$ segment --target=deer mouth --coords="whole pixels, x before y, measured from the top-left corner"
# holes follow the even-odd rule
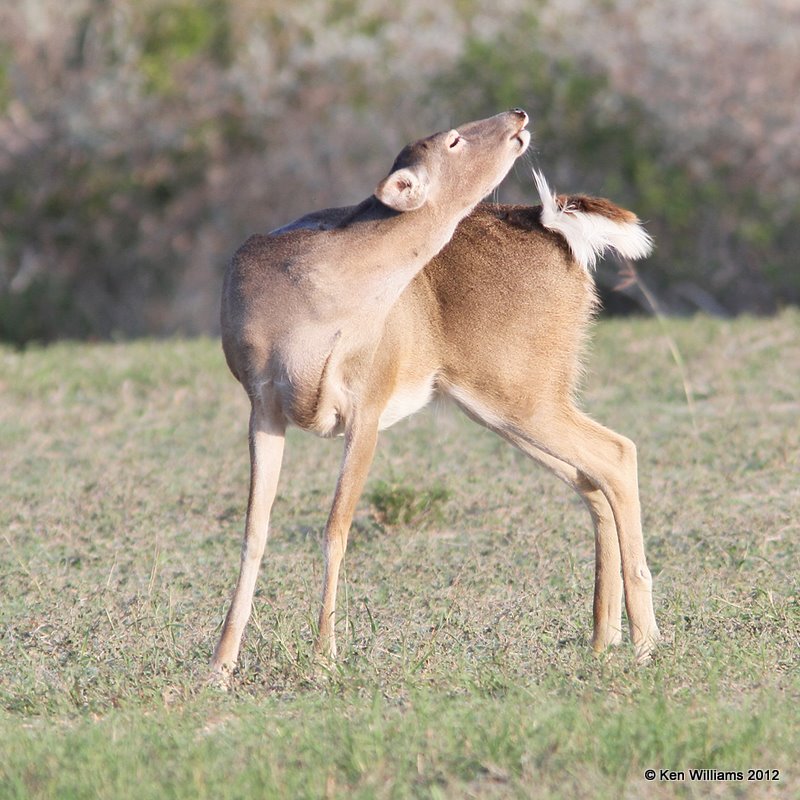
[[[530,132],[525,129],[529,121],[529,116],[521,109],[514,109],[513,113],[516,114],[519,120],[519,126],[517,130],[510,138],[512,140],[517,142],[521,152],[527,149],[531,137]]]
[[[511,137],[512,140],[518,142],[520,153],[525,151],[530,143],[531,135],[529,131],[523,128]]]

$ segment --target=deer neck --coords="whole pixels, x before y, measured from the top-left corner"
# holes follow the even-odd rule
[[[388,208],[374,198],[370,198],[354,210],[351,216],[330,232],[330,240],[338,252],[335,267],[343,279],[343,299],[373,313],[387,313],[408,285],[425,266],[450,240],[458,224],[470,209],[466,209],[462,214],[446,213],[432,204],[416,211],[399,213]]]

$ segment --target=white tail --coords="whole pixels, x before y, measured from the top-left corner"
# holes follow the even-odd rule
[[[550,470],[582,496],[594,522],[596,555],[593,646],[598,650],[620,641],[623,589],[632,639],[639,660],[646,660],[658,636],[641,528],[635,444],[584,415],[573,402],[584,339],[596,305],[595,287],[589,269],[607,246],[634,258],[649,251],[650,242],[633,214],[606,200],[584,197],[554,198],[537,174],[544,207],[476,205],[498,183],[528,144],[527,115],[519,109],[420,141],[404,150],[374,196],[355,207],[314,212],[266,236],[253,236],[237,251],[226,274],[222,304],[222,344],[229,365],[250,398],[251,487],[238,582],[211,665],[216,678],[225,682],[237,658],[266,541],[288,424],[322,436],[345,434],[344,456],[323,540],[325,565],[317,647],[328,656],[336,656],[335,615],[338,579],[353,515],[373,458],[379,430],[418,410],[434,397],[449,398],[469,415]]]
[[[547,228],[561,234],[566,240],[576,260],[587,270],[593,270],[599,257],[608,249],[614,250],[622,257],[635,260],[648,256],[652,250],[652,240],[633,213],[613,205],[601,199],[581,196],[559,197],[551,191],[542,172],[534,169],[533,174],[542,205],[541,223]],[[613,208],[613,213],[609,214],[609,208]]]

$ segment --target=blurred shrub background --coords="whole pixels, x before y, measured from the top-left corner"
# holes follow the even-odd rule
[[[558,191],[604,194],[636,210],[657,240],[657,251],[641,272],[667,308],[675,311],[766,312],[800,299],[800,101],[800,5],[794,0],[607,0],[438,0],[156,0],[16,0],[0,6],[0,340],[20,342],[58,338],[207,332],[216,330],[220,277],[230,253],[249,232],[269,230],[313,208],[357,202],[369,193],[407,139],[519,104],[533,117],[534,157]],[[505,201],[536,202],[528,169],[521,163],[499,196]]]

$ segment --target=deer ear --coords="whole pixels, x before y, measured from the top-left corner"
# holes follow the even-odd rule
[[[374,193],[381,202],[393,209],[401,212],[410,211],[420,208],[427,200],[430,184],[427,170],[421,166],[410,168],[402,168],[393,172],[379,184]]]

